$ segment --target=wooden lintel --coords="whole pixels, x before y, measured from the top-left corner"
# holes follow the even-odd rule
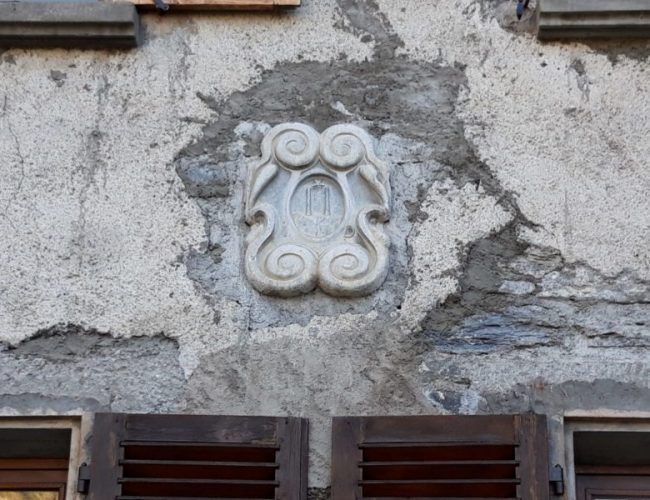
[[[207,10],[256,10],[260,11],[277,9],[282,8],[292,8],[301,6],[301,0],[164,0],[171,8],[184,9]],[[154,8],[155,5],[154,0],[125,0],[139,8]]]

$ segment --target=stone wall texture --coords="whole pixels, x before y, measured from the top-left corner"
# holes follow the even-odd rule
[[[297,415],[311,418],[310,482],[314,498],[326,498],[329,481],[329,420],[332,415],[508,413],[533,410],[551,415],[551,426],[567,410],[581,409],[650,410],[650,42],[540,43],[531,31],[533,12],[517,23],[512,1],[485,0],[305,0],[299,10],[270,14],[144,14],[144,45],[133,51],[8,50],[0,53],[0,412],[26,414],[42,412],[109,411]],[[259,161],[261,138],[273,125],[300,121],[320,130],[342,122],[361,126],[377,139],[377,154],[391,167],[391,267],[384,286],[370,296],[344,300],[316,292],[297,298],[260,296],[247,282],[241,259],[245,248],[244,193],[247,168]]]

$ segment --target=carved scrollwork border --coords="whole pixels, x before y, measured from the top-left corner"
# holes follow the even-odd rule
[[[351,125],[335,125],[318,134],[312,127],[298,123],[286,123],[275,127],[268,132],[262,143],[262,161],[250,169],[245,194],[245,219],[251,230],[246,240],[245,269],[247,277],[255,289],[264,294],[286,297],[307,293],[318,287],[330,295],[348,297],[367,295],[377,289],[384,281],[388,272],[390,240],[383,226],[389,221],[391,196],[388,168],[375,154],[372,138],[361,128]],[[344,175],[358,175],[374,194],[373,201],[360,206],[355,205],[354,230],[356,237],[352,240],[336,238],[319,251],[308,242],[298,238],[277,238],[278,217],[283,214],[272,204],[259,199],[283,168],[292,175],[302,175],[314,167],[326,171],[337,184]],[[283,192],[285,199],[291,194]]]

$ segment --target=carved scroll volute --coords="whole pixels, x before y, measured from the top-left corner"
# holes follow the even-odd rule
[[[306,293],[318,287],[330,295],[351,297],[370,294],[384,282],[388,269],[390,241],[384,227],[390,216],[390,187],[387,167],[375,156],[372,139],[362,129],[351,125],[337,125],[329,128],[321,135],[305,124],[290,123],[274,127],[262,141],[262,162],[250,169],[246,192],[246,221],[251,227],[245,255],[246,274],[253,287],[261,293],[287,297]]]

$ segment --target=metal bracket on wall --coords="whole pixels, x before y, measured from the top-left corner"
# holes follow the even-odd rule
[[[87,494],[89,490],[90,482],[90,468],[85,462],[79,468],[78,473],[77,492],[83,494]]]
[[[565,487],[563,469],[558,463],[549,471],[550,482],[554,495],[558,496],[563,495],[565,491]]]

